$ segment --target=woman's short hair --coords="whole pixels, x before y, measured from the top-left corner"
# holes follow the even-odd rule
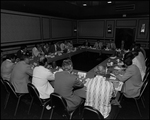
[[[63,60],[62,66],[63,70],[69,71],[71,68],[72,67],[73,67],[72,61],[69,59],[65,59],[67,60]]]
[[[125,65],[126,64],[128,66],[130,66],[132,64],[132,60],[134,57],[132,53],[133,52],[129,52],[125,54],[124,57],[123,61]]]

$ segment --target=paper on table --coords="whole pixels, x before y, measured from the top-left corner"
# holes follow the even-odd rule
[[[118,70],[122,69],[117,66],[115,66],[114,69]]]
[[[86,77],[86,73],[82,72],[78,72],[79,78],[83,77],[84,79]]]
[[[116,77],[110,76],[109,80],[110,79],[116,80]]]
[[[119,82],[118,88],[117,86],[115,89],[117,91],[121,91],[123,84],[123,82]]]

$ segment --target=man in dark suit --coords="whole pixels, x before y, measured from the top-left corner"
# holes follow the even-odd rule
[[[116,78],[121,81],[125,83],[124,84],[122,90],[123,93],[125,97],[129,98],[133,98],[138,96],[140,95],[140,91],[142,84],[143,84],[142,79],[139,68],[136,65],[132,64],[133,54],[130,52],[129,52],[125,54],[124,59],[124,63],[127,67],[124,74],[123,75],[123,76],[120,75],[116,75]]]
[[[73,90],[79,88],[83,88],[84,86],[84,85],[75,75],[71,74],[72,69],[73,69],[71,60],[64,60],[62,64],[62,67],[63,71],[59,72],[56,73],[55,76],[54,88],[54,92],[57,93],[66,99],[67,105],[67,109],[70,111],[72,111],[76,109],[76,108],[80,103],[82,99],[82,98],[75,93],[74,92]]]

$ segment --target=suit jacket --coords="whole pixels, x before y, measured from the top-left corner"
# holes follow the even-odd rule
[[[27,64],[23,61],[21,61],[17,63],[12,71],[12,72],[11,76],[10,81],[14,87],[16,92],[19,93],[28,93],[28,90],[27,85],[30,81],[29,80],[29,75],[32,75],[33,74],[33,70],[31,69],[30,65]]]
[[[133,65],[134,64],[139,68],[141,75],[142,79],[142,81],[145,75],[146,68],[144,56],[143,56],[142,52],[138,52],[140,53],[131,61],[133,61]]]
[[[119,80],[124,82],[123,88],[122,89],[125,96],[129,98],[133,98],[139,96],[141,87],[143,83],[142,81],[140,72],[137,66],[133,64],[129,66],[128,67],[126,70],[124,75],[123,76],[117,75],[117,77]]]
[[[42,66],[37,66],[39,67],[35,67],[33,71],[32,84],[36,87],[39,92],[40,96],[40,98],[45,99],[49,98],[51,93],[54,92],[54,89],[49,82],[49,80],[54,80],[54,76],[50,70]]]
[[[55,53],[55,47],[53,43],[51,46],[50,44],[49,52],[51,53]]]
[[[12,60],[7,59],[6,60],[2,62],[1,67],[1,78],[2,76],[3,80],[7,80],[10,81],[10,79],[11,73],[15,65],[15,64],[10,61]]]
[[[17,58],[21,58],[23,54],[24,54],[22,50],[18,50],[17,53]]]
[[[76,79],[78,77],[74,75],[73,75],[66,71],[60,71],[62,72],[57,72],[55,75],[54,90],[55,93],[57,93],[66,99],[67,105],[68,110],[71,111],[75,109],[76,109],[76,107],[80,104],[81,100],[81,97],[77,96],[79,95],[74,94],[73,89],[77,87],[82,87],[84,86],[83,83]]]

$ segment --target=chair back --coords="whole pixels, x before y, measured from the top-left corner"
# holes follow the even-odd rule
[[[150,72],[146,72],[146,75],[145,73],[143,84],[141,88],[139,97],[141,97],[149,81],[148,79],[149,73]]]
[[[63,97],[56,93],[52,93],[50,96],[51,100],[51,105],[53,110],[60,115],[64,116],[65,114],[69,119],[69,113],[67,109],[67,103],[65,99]]]
[[[96,109],[90,106],[84,106],[83,113],[82,114],[82,118],[85,119],[104,119],[103,115]]]
[[[38,104],[42,104],[42,100],[40,98],[39,93],[37,89],[32,83],[29,83],[27,84],[29,93],[32,98],[33,100],[34,98],[34,102],[35,100]]]
[[[10,94],[16,96],[14,97],[18,97],[17,93],[15,92],[15,88],[14,87],[9,81],[5,80],[3,80],[4,86],[5,84],[6,91]]]
[[[147,80],[148,80],[149,74],[149,72],[150,68],[148,66],[146,69],[146,72],[143,79],[143,82]]]

